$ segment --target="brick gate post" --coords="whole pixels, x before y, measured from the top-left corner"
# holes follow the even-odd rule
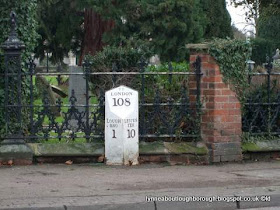
[[[241,117],[241,106],[239,101],[236,96],[235,92],[231,90],[229,85],[223,82],[221,73],[218,65],[213,57],[209,53],[209,46],[206,44],[190,44],[186,46],[190,51],[190,65],[195,61],[197,56],[201,56],[201,69],[202,73],[201,86],[202,117],[201,122],[201,134],[202,140],[208,145],[210,157],[210,162],[217,162],[238,161],[242,160],[241,139],[242,130]]]

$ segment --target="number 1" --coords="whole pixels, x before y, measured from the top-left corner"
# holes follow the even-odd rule
[[[113,137],[111,138],[116,138],[115,134],[115,130],[113,128],[112,132],[113,130]]]

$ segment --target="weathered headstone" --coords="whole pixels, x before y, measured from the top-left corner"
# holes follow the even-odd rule
[[[86,103],[86,83],[85,76],[83,75],[71,75],[71,73],[83,73],[83,71],[81,67],[75,66],[69,66],[69,70],[70,74],[69,79],[69,85],[68,94],[69,98],[70,98],[72,94],[72,90],[74,90],[74,94],[77,100],[76,104],[77,106],[77,109],[80,111],[84,111],[85,108],[83,107],[78,107],[78,106],[85,105]]]
[[[273,64],[274,70],[280,70],[280,52],[278,48],[276,51],[276,53],[273,57]]]
[[[138,164],[139,150],[139,131],[138,96],[138,92],[132,89],[125,86],[120,86],[106,92],[105,97],[105,152],[106,164],[111,165],[134,165]]]
[[[77,100],[75,104],[75,108],[81,113],[84,113],[85,111],[85,107],[82,107],[86,105],[86,83],[85,76],[81,74],[82,75],[71,75],[71,73],[83,73],[83,69],[81,67],[75,66],[69,66],[69,73],[70,71],[69,79],[68,96],[69,100],[72,95],[73,90],[74,91],[74,95]],[[71,126],[74,131],[78,126],[78,120],[76,119],[71,119],[71,121],[69,123]],[[84,119],[81,120],[85,120],[85,117]]]

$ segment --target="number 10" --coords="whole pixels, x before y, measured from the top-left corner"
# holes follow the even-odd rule
[[[126,138],[134,138],[136,133],[134,129],[129,130],[128,128],[127,132],[128,130],[128,137]]]
[[[127,131],[128,133],[127,138],[134,138],[136,134],[136,131],[133,129],[130,130],[129,128]],[[114,128],[112,131],[113,131],[113,135],[112,138],[117,138],[116,135]]]

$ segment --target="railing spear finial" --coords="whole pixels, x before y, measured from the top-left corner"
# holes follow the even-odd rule
[[[11,27],[9,36],[7,40],[5,41],[1,47],[5,50],[14,50],[12,49],[19,50],[24,49],[25,47],[24,43],[18,39],[18,36],[16,30],[16,14],[13,10],[10,14],[10,23]]]
[[[11,11],[10,16],[11,27],[10,36],[17,36],[16,31],[16,13],[13,11]]]

